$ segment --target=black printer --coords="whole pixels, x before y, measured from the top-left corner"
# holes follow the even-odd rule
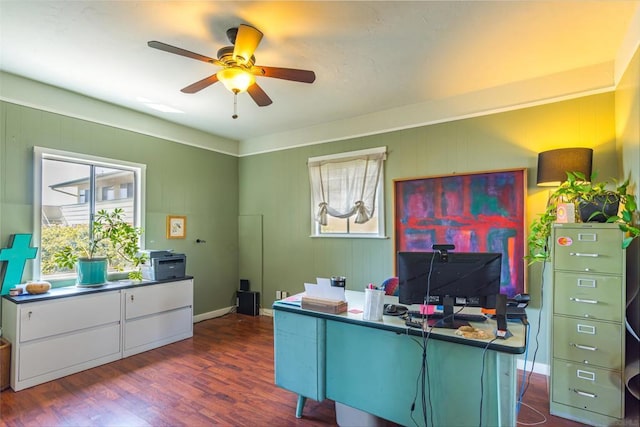
[[[169,250],[147,250],[140,252],[146,255],[147,260],[141,266],[143,279],[158,281],[181,278],[185,277],[186,265],[186,255],[173,252]]]

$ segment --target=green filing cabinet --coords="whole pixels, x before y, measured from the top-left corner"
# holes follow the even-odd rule
[[[625,253],[621,246],[624,233],[614,224],[586,223],[555,224],[553,232],[553,302],[552,316],[550,414],[593,425],[606,425],[619,424],[624,417],[624,383],[623,379],[625,346],[624,312],[625,308]]]

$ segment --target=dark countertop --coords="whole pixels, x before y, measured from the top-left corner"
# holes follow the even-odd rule
[[[88,287],[69,286],[52,288],[46,293],[33,295],[25,292],[17,296],[3,295],[4,298],[14,303],[19,304],[55,299],[101,292],[141,287],[163,283],[174,282],[182,280],[191,280],[194,276],[183,276],[185,277],[158,281],[147,280],[137,281],[126,279],[110,282],[103,285]]]

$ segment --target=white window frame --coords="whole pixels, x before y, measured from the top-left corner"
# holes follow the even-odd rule
[[[136,226],[140,227],[144,230],[144,223],[146,208],[144,195],[146,192],[146,165],[137,163],[77,153],[35,146],[34,149],[34,160],[33,229],[32,246],[41,247],[42,224],[42,160],[45,159],[65,161],[70,162],[77,161],[90,163],[96,166],[123,169],[135,172],[141,184],[134,189],[135,193],[135,198],[138,202],[137,209],[134,209],[134,218]],[[32,277],[35,279],[41,279],[41,251],[38,251],[36,257],[33,261],[32,266]],[[140,250],[144,249],[144,239],[141,239],[140,246]]]
[[[384,239],[388,238],[385,233],[385,204],[384,189],[385,185],[384,172],[384,160],[382,169],[381,167],[376,196],[376,205],[375,209],[378,222],[378,228],[376,233],[321,233],[321,226],[316,220],[317,206],[313,206],[313,197],[310,192],[310,208],[311,230],[310,238],[345,238]],[[308,158],[308,162],[317,162],[357,157],[366,156],[371,154],[386,153],[386,146],[322,156]],[[354,216],[343,220],[353,220]]]

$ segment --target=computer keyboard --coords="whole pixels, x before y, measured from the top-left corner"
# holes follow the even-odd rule
[[[472,322],[483,322],[487,320],[487,317],[481,314],[457,313],[459,314],[455,314],[454,319],[463,321]],[[426,316],[430,319],[441,319],[445,316],[443,312],[435,312]],[[420,318],[423,316],[419,311],[415,311],[411,310],[408,314],[413,318]]]

